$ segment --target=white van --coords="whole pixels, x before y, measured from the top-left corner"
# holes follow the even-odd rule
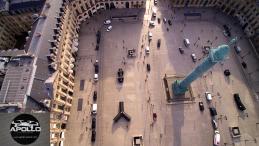
[[[187,48],[188,47],[190,46],[190,42],[189,39],[185,38],[184,40],[184,44]]]
[[[150,49],[149,46],[146,46],[145,50],[146,54],[149,54],[150,53]]]
[[[93,104],[92,105],[92,112],[91,110],[92,115],[96,115],[97,113],[97,104],[95,103]]]
[[[152,17],[156,17],[156,12],[157,12],[156,8],[153,7],[152,10]]]
[[[97,82],[98,80],[98,74],[96,72],[94,75],[94,81]]]

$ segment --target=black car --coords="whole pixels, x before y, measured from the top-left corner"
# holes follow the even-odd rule
[[[119,77],[117,78],[119,83],[123,83],[124,79],[124,77]]]
[[[97,99],[97,91],[94,91],[93,98],[94,103]]]
[[[92,119],[92,124],[91,127],[93,131],[96,127],[96,118],[94,116]]]
[[[212,107],[209,108],[210,112],[210,113],[212,117],[216,116],[217,114],[216,108]]]
[[[151,68],[150,64],[147,64],[147,70],[148,72],[152,69]]]
[[[96,136],[96,131],[94,130],[92,130],[91,141],[91,142],[95,142]]]
[[[227,25],[223,25],[224,31],[228,37],[231,37],[231,34],[230,29]]]
[[[121,69],[123,68],[119,68],[117,73],[118,77],[122,77],[124,73],[125,72]]]
[[[97,43],[95,50],[99,51],[97,50],[99,50],[99,45]]]
[[[230,29],[225,23],[223,26],[224,30],[229,31],[230,31]]]
[[[204,111],[204,106],[203,102],[199,102],[199,107],[200,111]]]
[[[160,48],[161,44],[161,39],[158,39],[157,44],[157,48]]]
[[[225,71],[224,69],[224,75],[226,76],[230,76],[231,74],[229,70],[230,69],[226,69]]]
[[[123,83],[124,79],[123,74],[124,76],[124,72],[121,67],[120,69],[119,67],[117,74],[118,78],[117,76],[117,79],[119,83]]]
[[[100,43],[101,33],[98,29],[96,36],[97,38],[97,44],[99,44]]]
[[[179,52],[182,54],[184,54],[184,52],[183,48],[179,48]]]
[[[243,104],[238,93],[235,93],[234,96],[234,100],[239,110],[243,111],[247,109],[246,108]]]
[[[160,24],[161,20],[160,18],[157,18],[158,24]]]
[[[171,20],[168,20],[168,23],[171,27],[172,23]]]
[[[218,129],[218,125],[216,119],[212,119],[212,125],[214,130],[217,130]]]
[[[247,64],[244,62],[241,63],[241,64],[244,69],[248,68],[247,67]]]
[[[99,67],[98,62],[95,62],[94,65],[94,69],[96,74],[100,73],[99,72]]]

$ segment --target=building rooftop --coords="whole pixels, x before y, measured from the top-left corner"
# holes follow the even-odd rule
[[[5,6],[6,2],[4,0],[0,0],[0,12],[4,10],[5,10]]]
[[[15,11],[19,10],[22,11],[32,8],[40,8],[44,5],[45,1],[46,0],[11,0],[9,4],[9,11]]]
[[[56,28],[57,21],[55,17],[59,14],[57,12],[62,5],[62,1],[56,0],[51,0],[47,2],[49,2],[50,6],[44,5],[40,16],[35,24],[35,28],[32,33],[30,40],[30,42],[26,48],[28,51],[26,57],[14,57],[7,66],[8,70],[6,74],[2,88],[0,92],[0,103],[4,101],[7,102],[15,102],[26,103],[27,99],[29,100],[33,99],[39,103],[42,103],[48,96],[45,87],[44,83],[52,74],[49,72],[48,67],[50,63],[47,57],[50,53],[49,49],[53,47],[50,42],[54,41],[53,38],[54,33],[53,28]],[[1,52],[3,56],[7,55],[12,56],[13,53]],[[31,107],[27,105],[26,109]],[[47,17],[41,17],[45,15]],[[30,99],[26,98],[30,96]]]

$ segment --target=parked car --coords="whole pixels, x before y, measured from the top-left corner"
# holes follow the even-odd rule
[[[93,101],[95,102],[97,99],[97,91],[94,91],[93,96]]]
[[[92,130],[91,141],[91,142],[95,142],[96,136],[96,131],[94,130]]]
[[[183,54],[184,54],[184,52],[183,48],[178,48],[180,53]]]
[[[163,21],[165,24],[167,21],[167,20],[164,16]]]
[[[214,133],[214,144],[215,146],[219,146],[220,142],[220,134],[218,130],[215,130]]]
[[[97,43],[95,50],[99,51],[97,50],[99,50],[99,45]]]
[[[246,108],[242,102],[238,93],[235,93],[234,96],[234,100],[239,110],[243,111],[247,109]]]
[[[218,129],[218,125],[216,119],[212,119],[212,125],[214,130],[217,130]]]
[[[149,21],[149,25],[153,27],[155,26],[155,22],[153,21]]]
[[[92,115],[96,115],[97,113],[97,104],[95,103],[93,104],[92,105],[92,109],[91,113]]]
[[[226,76],[230,76],[231,74],[229,70],[230,69],[226,69],[225,71],[224,69],[224,75]]]
[[[223,27],[224,29],[223,34],[228,37],[232,37],[231,36],[230,28],[226,25],[224,23]]]
[[[117,79],[119,83],[123,83],[124,81],[124,77],[118,77]]]
[[[117,74],[118,78],[117,76],[117,79],[119,83],[123,83],[124,81],[124,76],[123,78],[124,72],[121,67],[120,69],[119,67]]]
[[[210,92],[205,92],[205,96],[208,101],[211,101],[212,100],[212,96]]]
[[[168,24],[171,26],[172,25],[172,21],[170,20],[168,20]]]
[[[157,10],[154,6],[152,9],[152,17],[156,17]]]
[[[108,19],[104,21],[104,24],[107,25],[111,24],[111,20],[109,19]]]
[[[108,32],[112,30],[112,26],[110,26],[112,25],[108,26],[106,31]]]
[[[117,73],[118,77],[122,77],[124,74],[124,72],[122,68],[119,68]]]
[[[147,64],[147,70],[148,72],[152,69],[151,68],[150,64]]]
[[[96,60],[94,64],[95,75],[96,74],[100,73],[99,72],[99,69],[98,60]]]
[[[192,56],[191,57],[194,63],[197,61],[197,58],[195,54],[194,53],[190,55]]]
[[[158,39],[157,44],[157,48],[160,48],[161,43],[161,39]]]
[[[161,20],[160,18],[157,18],[158,24],[160,24]]]
[[[209,54],[209,52],[211,48],[210,46],[203,46],[202,48],[202,52],[205,54]]]
[[[94,81],[97,82],[98,80],[98,74],[96,72],[94,75]]]
[[[184,40],[184,44],[187,48],[188,47],[190,46],[190,42],[189,39],[185,38]]]
[[[209,108],[210,112],[210,113],[212,117],[216,116],[217,114],[216,108],[212,107]]]
[[[150,54],[150,50],[149,46],[146,46],[145,51],[146,54]]]
[[[204,111],[204,106],[203,102],[199,102],[199,107],[200,111]]]
[[[101,35],[101,34],[100,30],[98,30],[96,35],[97,41],[97,45],[100,46],[98,44],[100,43]]]
[[[247,67],[247,64],[243,61],[241,64],[244,69],[248,68]]]
[[[150,42],[152,39],[152,34],[149,30],[148,34],[148,38]]]
[[[92,122],[91,127],[93,131],[96,127],[96,118],[94,117],[92,118]]]
[[[235,52],[238,54],[240,54],[241,50],[240,46],[234,46]]]

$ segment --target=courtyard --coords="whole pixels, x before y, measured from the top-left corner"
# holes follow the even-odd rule
[[[241,58],[236,54],[233,46],[228,58],[222,64],[217,64],[204,75],[191,84],[194,100],[189,103],[168,103],[164,92],[163,77],[167,75],[187,75],[204,57],[201,47],[208,45],[213,48],[229,42],[229,38],[224,37],[222,25],[227,23],[231,28],[232,36],[240,37],[244,35],[240,27],[236,25],[234,20],[216,10],[206,9],[171,9],[166,2],[161,1],[157,7],[157,18],[161,19],[161,23],[155,22],[155,28],[148,27],[151,16],[151,8],[153,4],[147,1],[147,10],[131,9],[104,11],[81,24],[80,29],[79,48],[76,65],[75,91],[71,113],[67,127],[65,145],[124,146],[132,146],[132,136],[143,135],[144,145],[149,146],[204,146],[213,145],[213,137],[214,131],[211,122],[211,118],[208,107],[216,107],[218,113],[217,120],[221,138],[221,145],[228,145],[257,146],[259,138],[257,123],[259,122],[259,109],[258,102],[251,92],[250,84],[256,79],[257,73],[250,74],[248,80],[245,75],[257,67],[252,53],[242,59],[246,61],[248,65],[247,72],[243,70],[240,62]],[[98,108],[96,118],[96,141],[91,144],[91,106],[93,102],[93,91],[97,91],[97,102]],[[116,15],[124,15],[137,14],[139,19],[133,20],[112,20],[112,28],[111,32],[106,32],[107,25],[103,25],[104,20]],[[118,111],[120,101],[124,101],[124,110],[131,118],[130,123],[122,118],[115,124],[113,120]],[[243,114],[237,108],[233,99],[233,93],[238,93],[247,109]],[[248,41],[244,37],[237,43],[242,49],[242,56],[252,49]],[[229,126],[239,126],[242,135],[240,139],[232,139],[229,130]],[[94,63],[97,58],[99,62],[99,82],[93,82],[94,72]],[[195,12],[202,13],[202,18],[184,18],[184,12]],[[124,82],[121,84],[117,82],[117,71],[120,67],[124,70]],[[101,38],[99,50],[95,51],[96,43],[96,31],[101,30]],[[136,49],[136,57],[130,58],[126,55],[129,49]],[[211,102],[207,102],[204,93],[207,91],[211,92],[213,98]],[[184,47],[183,38],[188,38],[191,42],[189,48]],[[205,110],[201,112],[198,105],[199,100],[204,102]],[[223,73],[226,68],[232,72],[230,77],[226,78]],[[192,53],[196,54],[198,59],[195,64],[191,58]],[[148,31],[153,33],[152,42],[148,42]],[[82,110],[78,110],[78,99],[82,99]],[[163,22],[164,17],[172,21],[172,25]],[[145,46],[150,46],[150,55],[145,53]],[[151,72],[147,71],[146,67],[147,63],[151,65]],[[157,47],[157,40],[161,38],[161,47]],[[179,52],[178,47],[184,48],[184,55]],[[84,79],[84,88],[80,90],[80,83]],[[157,121],[153,120],[152,114],[157,113]]]

